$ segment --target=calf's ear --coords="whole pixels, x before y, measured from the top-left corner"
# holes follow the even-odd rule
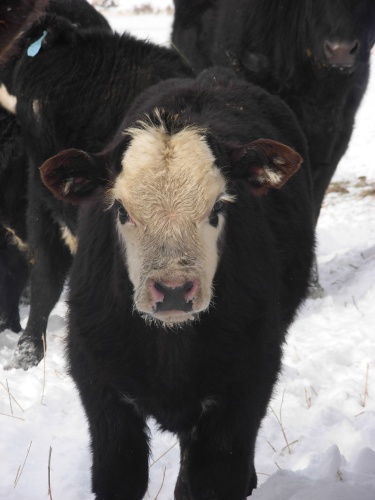
[[[29,29],[32,25],[44,12],[48,4],[48,0],[0,0],[0,65],[9,62],[13,56],[18,54],[20,50],[19,42],[21,41],[23,33]]]
[[[40,172],[42,181],[55,197],[63,201],[77,204],[91,196],[97,188],[106,184],[108,180],[108,174],[104,157],[99,155],[93,155],[81,150],[74,149],[70,149],[61,152],[45,161],[40,168]]]
[[[248,144],[235,149],[231,155],[231,165],[232,169],[231,174],[231,178],[243,178],[248,180],[251,191],[255,194],[260,195],[267,194],[270,189],[280,189],[299,168],[303,161],[302,157],[294,150],[288,146],[272,140],[266,139],[258,139]]]

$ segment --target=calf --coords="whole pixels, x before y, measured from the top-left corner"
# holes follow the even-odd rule
[[[21,329],[19,311],[18,307],[20,298],[28,278],[30,260],[26,243],[27,171],[26,167],[27,159],[22,145],[20,129],[16,121],[16,117],[0,107],[0,332],[8,328],[18,333]]]
[[[17,56],[19,51],[26,50],[24,30],[31,29],[46,8],[50,21],[58,16],[67,19],[78,28],[95,27],[110,31],[109,23],[84,0],[59,0],[18,2],[5,0],[1,7],[0,40],[1,47],[5,49],[2,57],[3,65],[0,71],[0,77],[3,83],[0,84],[0,148],[0,310],[0,331],[8,328],[16,332],[20,332],[19,303],[21,294],[28,279],[30,264],[32,260],[26,240],[27,174],[28,159],[25,150],[21,129],[12,113],[16,112],[16,98],[8,92],[7,86],[12,89],[11,79],[13,75],[13,64],[5,65],[5,61]]]
[[[31,273],[30,314],[26,328],[19,341],[10,366],[26,368],[38,364],[43,356],[43,344],[49,315],[60,295],[76,246],[75,234],[77,210],[55,199],[41,182],[38,167],[49,157],[66,148],[73,147],[85,148],[94,152],[100,151],[117,129],[126,111],[137,94],[151,85],[171,76],[191,76],[191,71],[173,51],[145,42],[141,42],[126,34],[120,35],[102,27],[86,29],[57,12],[48,14],[33,25],[23,37],[19,56],[8,63],[0,76],[10,94],[18,100],[16,110],[29,160],[29,193],[27,218],[29,244],[35,261]],[[38,41],[37,53],[31,58],[27,51]]]
[[[293,114],[281,100],[239,79],[228,70],[217,68],[192,79],[173,79],[153,87],[137,99],[112,143],[97,155],[74,149],[64,151],[46,161],[41,168],[43,181],[59,200],[82,204],[78,229],[78,247],[70,277],[67,349],[71,374],[79,390],[89,423],[93,456],[92,487],[97,499],[141,500],[146,492],[148,477],[148,417],[154,417],[161,429],[177,434],[181,447],[181,468],[175,491],[176,500],[245,500],[257,483],[254,465],[255,440],[280,368],[282,346],[288,328],[306,294],[313,252],[314,222],[310,175],[307,161],[299,168],[307,154],[305,140]]]
[[[0,107],[0,332],[7,328],[17,332],[21,331],[20,319],[18,307],[20,298],[28,278],[29,270],[29,260],[25,241],[26,235],[26,196],[27,182],[26,165],[27,161],[23,151],[20,133],[15,117],[10,115],[9,111],[14,112],[14,98],[9,96],[0,81],[0,97],[1,103],[5,108]],[[45,10],[48,0],[2,0],[0,7],[0,63],[8,59],[16,52],[20,33],[29,28]]]
[[[272,93],[280,95],[290,106],[296,114],[308,140],[316,216],[318,218],[324,194],[340,160],[346,150],[352,133],[355,115],[368,83],[370,51],[375,41],[375,0],[256,0],[174,0],[176,8],[172,39],[178,49],[197,70],[217,63],[233,68],[243,77],[262,86]]]

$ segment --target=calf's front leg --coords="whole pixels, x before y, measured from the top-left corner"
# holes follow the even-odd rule
[[[217,419],[217,415],[211,415],[201,419],[196,429],[191,433],[190,437],[186,436],[180,439],[181,447],[181,460],[180,471],[175,490],[175,500],[245,500],[256,486],[257,482],[254,465],[254,449],[256,436],[259,425],[255,422],[251,425],[252,419],[241,419],[244,425],[228,416]]]
[[[95,494],[97,500],[142,500],[146,493],[148,482],[148,469],[149,447],[148,429],[144,419],[134,408],[124,401],[121,401],[121,396],[105,388],[100,390],[95,383],[90,382],[80,386],[81,397],[89,422],[93,458],[92,475],[92,490]]]

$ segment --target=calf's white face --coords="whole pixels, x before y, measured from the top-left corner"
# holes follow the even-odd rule
[[[148,318],[159,320],[166,324],[177,324],[189,320],[208,307],[212,299],[213,278],[218,264],[217,243],[224,226],[224,218],[221,212],[222,204],[233,200],[226,192],[226,181],[215,164],[213,155],[207,143],[202,130],[188,127],[170,135],[162,124],[157,126],[142,122],[139,127],[128,130],[131,140],[122,160],[122,170],[110,192],[111,201],[118,212],[117,225],[120,240],[124,246],[129,277],[134,287],[134,304],[136,309]]]

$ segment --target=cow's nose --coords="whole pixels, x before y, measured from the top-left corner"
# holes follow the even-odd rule
[[[326,57],[329,64],[333,66],[352,66],[355,62],[357,54],[359,50],[359,40],[341,41],[329,40],[325,40],[323,46],[324,52]]]
[[[155,312],[159,312],[177,310],[187,312],[191,311],[193,306],[193,302],[197,294],[199,286],[197,280],[188,280],[190,281],[178,282],[173,282],[151,281],[149,287]]]

